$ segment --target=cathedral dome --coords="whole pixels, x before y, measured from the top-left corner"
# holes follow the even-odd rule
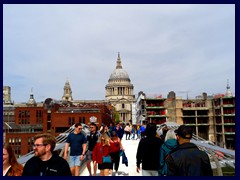
[[[109,81],[120,80],[130,80],[128,73],[124,70],[122,69],[115,69],[111,75],[110,76]]]
[[[117,65],[115,70],[114,70],[110,76],[109,80],[107,81],[111,82],[109,81],[114,81],[121,80],[130,81],[129,75],[128,75],[127,71],[123,70],[122,67],[121,62],[120,55],[118,52]]]

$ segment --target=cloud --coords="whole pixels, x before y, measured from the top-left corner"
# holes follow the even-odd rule
[[[82,4],[76,5],[50,5],[37,5],[3,4],[3,38],[3,68],[4,85],[12,86],[12,99],[16,101],[27,101],[32,87],[37,101],[43,101],[45,97],[52,97],[56,99],[61,99],[65,82],[69,79],[74,99],[105,99],[105,86],[116,65],[117,53],[121,53],[123,67],[128,73],[134,86],[135,95],[140,91],[147,93],[161,93],[165,95],[170,91],[180,91],[189,90],[194,97],[203,91],[209,93],[225,92],[227,78],[230,82],[231,89],[234,93],[235,85],[235,12],[234,5],[228,4],[180,4],[172,5],[168,4],[140,5],[99,5]]]

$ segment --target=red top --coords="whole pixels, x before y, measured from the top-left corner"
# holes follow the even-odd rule
[[[115,152],[113,153],[118,152],[120,151],[120,143],[117,141],[111,141],[110,144],[112,148],[112,152]]]
[[[110,156],[110,154],[112,151],[112,146],[105,146],[107,145],[103,146],[99,141],[95,146],[93,150],[92,156],[92,160],[97,162],[98,164],[102,164],[102,157],[105,156]]]

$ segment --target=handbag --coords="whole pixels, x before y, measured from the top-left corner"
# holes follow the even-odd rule
[[[102,158],[103,162],[104,163],[111,163],[112,162],[111,157],[112,156],[103,156],[103,160]]]

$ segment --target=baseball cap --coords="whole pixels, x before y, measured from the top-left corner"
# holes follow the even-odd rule
[[[193,132],[191,127],[183,125],[180,125],[178,129],[174,131],[177,135],[185,139],[191,139],[192,138],[192,134]]]

